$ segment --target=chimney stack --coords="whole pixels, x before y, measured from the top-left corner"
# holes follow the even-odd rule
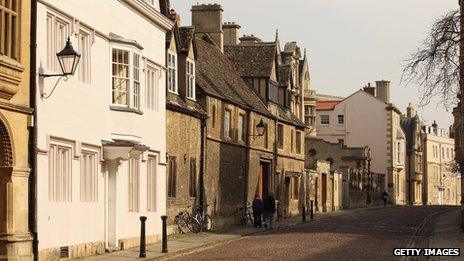
[[[223,52],[224,39],[223,30],[222,14],[223,10],[221,4],[200,4],[192,6],[191,10],[192,14],[192,24],[195,28],[195,34],[203,34],[208,33],[221,50]]]
[[[382,81],[376,81],[376,97],[380,100],[386,103],[390,103],[390,81],[380,80]]]
[[[407,109],[407,116],[408,118],[415,117],[416,115],[415,109],[413,105],[411,104],[413,103],[409,103]]]
[[[224,45],[237,45],[239,42],[239,30],[241,27],[240,25],[236,24],[233,22],[226,22],[223,24],[224,40]]]
[[[366,92],[370,94],[375,97],[376,96],[375,93],[375,87],[371,86],[371,83],[369,83],[362,89]]]
[[[244,35],[240,38],[239,39],[241,44],[254,44],[262,42],[262,40],[254,35],[253,34],[251,35]]]

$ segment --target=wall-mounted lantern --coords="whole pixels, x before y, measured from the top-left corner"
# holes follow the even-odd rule
[[[261,119],[259,123],[257,125],[257,127],[256,125],[258,135],[256,136],[262,136],[264,135],[266,130],[266,126],[263,121],[263,119]]]
[[[68,36],[66,44],[63,50],[62,50],[56,54],[62,73],[60,74],[39,74],[39,76],[44,78],[51,77],[61,77],[57,81],[50,94],[42,93],[41,97],[45,99],[50,97],[53,93],[59,81],[64,77],[66,81],[68,75],[74,75],[80,60],[81,55],[76,52],[73,47],[69,37]]]

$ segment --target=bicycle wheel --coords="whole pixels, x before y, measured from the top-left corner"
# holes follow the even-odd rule
[[[205,214],[203,222],[203,227],[205,231],[209,231],[211,230],[213,225],[211,216],[209,214]]]
[[[254,224],[253,217],[251,213],[247,213],[246,218],[246,222],[248,226],[254,226]]]
[[[188,216],[186,222],[189,229],[191,231],[194,233],[199,233],[201,230],[201,226],[199,222],[194,217],[190,216]]]
[[[186,221],[183,215],[182,217],[178,218],[178,221],[177,222],[179,230],[184,234],[189,232],[190,230]]]

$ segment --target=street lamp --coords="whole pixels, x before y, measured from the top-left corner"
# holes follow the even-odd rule
[[[60,74],[39,74],[39,76],[44,78],[51,77],[61,77],[57,81],[50,94],[42,93],[42,98],[47,98],[51,96],[60,80],[64,77],[66,81],[68,75],[74,75],[80,60],[81,55],[76,52],[73,47],[69,37],[68,36],[64,49],[56,54],[62,73]]]

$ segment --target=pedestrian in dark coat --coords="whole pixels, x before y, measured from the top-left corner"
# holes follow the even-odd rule
[[[382,194],[382,196],[381,196],[384,203],[384,207],[388,206],[387,205],[388,194],[385,190]]]
[[[263,203],[263,209],[264,225],[267,229],[268,225],[271,230],[273,227],[274,218],[274,214],[276,211],[276,204],[275,199],[273,195],[273,193],[270,193],[264,198]]]
[[[263,203],[259,195],[256,195],[255,198],[252,203],[253,216],[254,222],[254,226],[255,228],[260,227],[261,229],[262,225],[262,221],[261,216],[263,212]]]

